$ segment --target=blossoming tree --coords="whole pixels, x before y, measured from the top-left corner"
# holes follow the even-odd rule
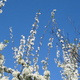
[[[5,76],[5,72],[11,74],[12,74],[13,77],[12,80],[43,80],[41,79],[46,80],[50,80],[50,70],[49,72],[47,65],[48,65],[49,53],[50,55],[50,50],[53,46],[52,45],[53,40],[52,35],[49,39],[48,48],[48,56],[44,59],[46,60],[42,60],[41,63],[43,63],[43,67],[44,73],[43,75],[40,74],[38,70],[39,69],[38,60],[40,48],[42,45],[42,41],[44,37],[45,32],[46,34],[47,28],[49,26],[46,26],[43,34],[41,38],[40,39],[39,46],[38,46],[36,51],[35,54],[30,53],[34,50],[33,44],[34,45],[35,38],[36,38],[35,36],[37,32],[37,30],[39,26],[38,27],[39,20],[38,18],[41,13],[39,12],[37,13],[36,14],[35,21],[33,25],[32,24],[32,28],[30,32],[30,36],[29,34],[27,41],[24,35],[21,35],[22,38],[20,40],[20,46],[18,48],[13,46],[12,49],[14,53],[14,57],[16,61],[15,61],[17,65],[21,65],[22,69],[20,71],[17,69],[7,68],[9,67],[4,66],[5,60],[4,61],[4,57],[1,53],[0,56],[0,80],[9,80],[9,76]],[[8,40],[4,40],[4,42],[1,42],[0,45],[0,50],[4,50],[4,49],[7,45],[9,41]],[[10,34],[12,42],[12,44],[14,44],[12,27],[10,27]],[[30,59],[31,55],[33,57],[33,61],[32,61],[31,62],[31,57]],[[53,10],[53,14],[54,16],[54,12],[57,10]],[[33,62],[33,64],[31,63]]]
[[[30,36],[29,34],[27,41],[26,38],[24,35],[21,35],[22,38],[20,40],[20,46],[18,48],[14,46],[12,48],[13,52],[16,65],[16,66],[19,65],[21,66],[21,69],[19,70],[18,71],[17,66],[15,69],[9,68],[6,66],[4,66],[5,60],[4,55],[0,54],[0,80],[10,80],[10,77],[9,76],[5,76],[5,72],[12,75],[12,80],[50,80],[50,71],[48,69],[48,62],[51,48],[53,47],[53,39],[58,39],[58,42],[56,42],[57,53],[56,51],[57,58],[54,60],[57,64],[59,68],[60,67],[63,69],[60,71],[62,76],[63,80],[78,80],[79,78],[79,74],[78,69],[79,67],[78,62],[80,62],[80,57],[79,53],[80,45],[79,40],[80,39],[76,38],[74,43],[70,43],[66,37],[62,34],[61,35],[61,31],[57,26],[57,25],[56,21],[54,17],[56,9],[54,9],[51,13],[51,20],[47,26],[45,26],[45,29],[43,34],[40,39],[39,46],[38,45],[36,52],[35,50],[35,54],[32,54],[32,52],[34,49],[34,44],[35,46],[34,42],[36,38],[35,35],[37,34],[37,30],[39,26],[38,27],[39,20],[39,18],[38,20],[40,13],[41,15],[40,11],[36,13],[35,20],[35,21],[32,26],[32,29],[30,31]],[[38,60],[40,48],[41,48],[45,33],[47,32],[47,29],[50,24],[51,22],[52,24],[51,35],[49,39],[49,42],[47,43],[48,47],[48,52],[47,56],[48,55],[45,59],[46,60],[42,60],[41,63],[43,63],[43,67],[41,68],[45,71],[44,72],[42,76],[39,72],[39,67]],[[4,42],[0,42],[0,51],[4,50],[5,46],[6,48],[9,42],[8,40],[4,40]],[[6,0],[0,0],[0,13],[2,13],[2,7],[3,7]],[[12,44],[14,44],[13,33],[12,27],[10,27],[10,34],[12,42]],[[63,61],[61,61],[60,57],[63,57]],[[33,57],[33,61],[31,60],[31,57]],[[55,37],[56,38],[54,38],[54,35]],[[33,62],[33,64],[31,63]],[[60,55],[61,54],[63,55]]]

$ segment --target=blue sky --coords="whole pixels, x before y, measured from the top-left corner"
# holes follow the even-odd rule
[[[70,24],[69,18],[73,21],[74,25],[78,28],[80,27],[80,0],[9,0],[5,3],[7,4],[2,8],[4,13],[0,14],[0,42],[4,40],[5,39],[10,40],[9,31],[9,27],[13,27],[15,46],[19,46],[19,39],[21,38],[20,35],[22,35],[22,34],[26,36],[26,39],[28,35],[34,21],[34,18],[37,11],[40,10],[42,14],[41,14],[39,18],[40,20],[39,26],[40,26],[38,30],[38,34],[35,36],[39,38],[42,34],[41,31],[44,31],[44,26],[47,25],[47,24],[50,19],[51,12],[54,8],[55,9],[57,10],[55,16],[56,20],[58,24],[59,28],[63,30],[65,34],[68,33],[70,34],[70,39],[73,39],[74,35],[74,30],[72,24]],[[56,57],[56,52],[55,48],[53,48],[51,54],[50,58],[49,63],[50,64],[49,69],[51,72],[51,80],[62,80],[61,77],[60,72],[60,68],[56,67],[57,66],[54,62],[54,58]],[[14,59],[12,59],[13,53],[12,55],[11,44],[9,44],[5,49],[5,50],[1,52],[6,57],[6,61],[5,66],[6,64],[9,68],[11,65],[12,69],[14,64],[13,65]],[[45,53],[48,53],[45,51],[47,51],[46,47],[47,45],[46,40],[45,42],[46,38],[47,37],[50,35],[46,34],[45,38],[44,43],[46,46],[43,45],[42,47],[42,51],[40,51],[40,61],[42,58],[43,60],[46,55]],[[42,74],[42,71],[39,72]],[[37,46],[37,43],[36,44]]]

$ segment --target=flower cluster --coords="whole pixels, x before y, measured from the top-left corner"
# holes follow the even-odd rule
[[[80,48],[79,42],[78,44],[70,43],[68,42],[68,38],[67,40],[61,33],[61,30],[57,28],[57,30],[56,35],[59,41],[59,45],[57,45],[57,59],[55,59],[55,62],[59,65],[57,66],[62,68],[61,72],[60,70],[63,80],[78,80],[79,79],[78,75],[79,77],[78,68],[79,67],[77,61],[79,58],[78,52]],[[63,54],[63,62],[60,60],[59,60],[61,56],[60,55],[61,51]],[[60,51],[59,48],[59,47],[61,47]],[[62,48],[62,52],[61,50]],[[59,46],[60,45],[62,46]]]
[[[11,80],[16,80],[14,79],[19,80],[50,80],[46,78],[49,76],[50,76],[50,72],[49,71],[45,71],[43,76],[38,73],[40,72],[35,72],[34,74],[32,73],[33,69],[32,67],[27,68],[26,66],[23,70],[22,74],[21,75],[19,71],[15,71],[12,73],[13,77],[13,79]]]
[[[39,26],[38,27],[39,19],[38,18],[41,13],[40,12],[36,13],[35,21],[34,24],[31,25],[33,26],[30,32],[30,36],[28,36],[27,42],[26,47],[27,45],[26,54],[27,55],[26,60],[27,64],[31,64],[30,58],[28,57],[33,56],[35,56],[30,52],[32,52],[34,48],[33,45],[34,47],[35,36],[37,32],[37,30]]]
[[[52,22],[55,22],[55,18],[54,18],[56,10],[57,9],[53,9],[52,13],[51,11]]]
[[[0,13],[2,13],[3,12],[1,8],[6,4],[4,3],[8,0],[0,0]]]
[[[41,13],[39,12],[37,13],[36,14],[35,21],[33,25],[31,26],[33,26],[30,32],[30,37],[29,35],[27,41],[25,37],[26,36],[21,35],[22,38],[20,40],[20,44],[19,48],[15,47],[13,47],[14,55],[15,60],[16,58],[17,65],[21,64],[22,66],[22,67],[21,71],[15,70],[13,70],[11,71],[13,76],[12,80],[43,80],[41,79],[46,80],[50,80],[50,72],[47,70],[44,71],[44,75],[40,75],[38,71],[39,67],[39,65],[37,65],[39,53],[38,55],[39,50],[40,52],[40,47],[42,43],[42,40],[44,36],[41,37],[41,41],[40,42],[37,51],[36,49],[36,54],[32,54],[31,52],[32,52],[34,48],[33,45],[34,47],[35,36],[37,32],[37,28],[40,26],[38,26],[39,20],[38,18]],[[52,44],[53,40],[51,37],[49,40],[50,42],[48,44],[49,47],[52,48]],[[12,44],[14,42],[13,39],[12,28],[10,28],[10,33],[12,41]],[[34,56],[33,60],[34,64],[32,65],[31,63],[30,56]],[[17,66],[16,67],[17,69]]]
[[[35,50],[35,54],[34,55],[32,51],[34,50],[35,40],[36,39],[35,35],[37,34],[37,30],[39,26],[38,27],[39,20],[38,18],[41,13],[39,12],[37,13],[36,14],[35,21],[33,25],[32,23],[32,29],[30,31],[30,35],[29,35],[27,40],[26,37],[23,35],[21,35],[20,43],[19,47],[14,47],[13,31],[11,26],[10,29],[10,37],[12,41],[13,47],[12,45],[13,54],[14,52],[14,57],[13,57],[15,60],[16,65],[14,69],[8,68],[3,65],[4,63],[4,56],[1,55],[0,58],[0,80],[9,80],[9,77],[7,76],[5,76],[4,72],[6,72],[12,74],[13,77],[12,80],[50,80],[50,71],[48,69],[48,64],[49,66],[48,62],[51,48],[53,47],[53,39],[55,38],[53,38],[51,33],[51,37],[49,38],[49,42],[47,43],[48,47],[47,58],[46,56],[45,60],[42,60],[41,63],[43,63],[42,69],[44,70],[43,75],[40,74],[38,70],[39,70],[38,60],[39,54],[40,48],[41,50],[42,43],[44,36],[48,30],[48,25],[49,27],[50,21],[46,27],[45,25],[45,29],[43,34],[41,38],[40,37],[39,47],[38,45],[36,52]],[[8,42],[10,41],[6,40],[5,39],[4,43],[0,43],[0,50],[2,50],[6,47]],[[56,9],[54,9],[51,14],[52,19],[51,17],[52,20],[53,18],[52,22],[55,22],[54,16]],[[21,70],[17,69],[20,64],[21,69],[20,67],[20,69]],[[7,0],[2,1],[4,2]]]
[[[25,36],[21,35],[22,39],[20,39],[20,44],[19,48],[14,47],[13,49],[14,51],[14,58],[17,60],[15,61],[19,63],[17,64],[23,64],[21,65],[26,66],[26,62],[25,62],[23,58],[22,60],[23,55],[25,52],[25,42],[26,44]]]
[[[0,45],[0,51],[4,49],[7,45],[1,42]]]
[[[50,71],[48,69],[48,64],[49,66],[48,62],[50,55],[51,48],[53,47],[53,35],[55,35],[59,42],[59,44],[57,41],[57,51],[56,56],[57,54],[57,59],[55,59],[55,61],[57,64],[57,66],[62,68],[62,70],[60,72],[62,76],[63,79],[66,80],[78,80],[79,78],[78,67],[79,69],[78,62],[80,62],[80,55],[78,54],[80,49],[80,45],[79,41],[78,43],[71,43],[61,34],[61,30],[57,27],[55,27],[55,24],[57,24],[54,17],[56,9],[54,9],[51,13],[51,19],[52,21],[46,26],[45,27],[44,33],[40,39],[39,46],[38,45],[36,52],[35,50],[35,54],[33,54],[33,53],[35,42],[36,37],[34,36],[37,34],[37,30],[39,26],[38,27],[39,20],[38,18],[41,13],[40,12],[36,13],[35,21],[33,25],[32,23],[32,29],[30,31],[30,36],[29,34],[28,39],[23,35],[21,35],[20,43],[19,47],[14,47],[14,41],[12,32],[13,32],[11,27],[10,30],[10,34],[13,46],[12,49],[14,54],[15,62],[16,64],[15,69],[8,68],[4,66],[4,61],[5,63],[4,57],[1,53],[0,56],[0,80],[9,80],[9,76],[5,76],[4,72],[12,74],[12,80],[50,80]],[[51,35],[50,39],[49,37],[49,42],[47,43],[48,47],[47,58],[46,56],[45,60],[42,60],[41,63],[43,63],[42,69],[44,70],[43,75],[40,74],[39,71],[38,72],[40,66],[38,64],[39,51],[40,51],[42,44],[43,39],[45,34],[47,30],[47,28],[51,22],[53,23]],[[9,42],[8,40],[4,40],[4,42],[1,42],[0,45],[0,51],[1,51],[6,47],[8,42]],[[0,7],[4,6],[4,4],[1,4],[7,0],[1,0],[0,3]],[[21,69],[17,69],[20,64]],[[61,55],[63,59],[62,59],[63,61],[60,60],[60,59]],[[77,39],[78,38],[74,39],[77,40]]]

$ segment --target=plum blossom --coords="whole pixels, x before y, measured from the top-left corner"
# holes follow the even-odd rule
[[[0,51],[4,49],[4,48],[8,45],[1,42],[0,45]]]
[[[6,4],[4,3],[8,0],[0,0],[0,13],[4,12],[3,11],[1,8]]]
[[[20,72],[18,71],[13,71],[12,73],[13,77],[17,77]]]
[[[33,71],[33,69],[30,65],[29,67],[25,67],[22,72],[22,74],[26,74],[27,75],[32,73]]]
[[[1,80],[9,80],[9,77],[7,76],[5,76],[0,79]]]

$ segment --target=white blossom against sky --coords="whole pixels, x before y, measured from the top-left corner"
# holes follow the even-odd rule
[[[2,7],[3,12],[4,13],[0,14],[0,42],[3,42],[5,40],[10,40],[10,35],[9,28],[12,27],[13,29],[14,39],[15,43],[14,44],[17,48],[19,45],[19,41],[21,37],[20,35],[25,35],[26,37],[27,38],[30,33],[29,33],[32,27],[32,25],[34,22],[35,15],[38,10],[40,10],[41,14],[39,17],[39,22],[40,20],[38,31],[37,29],[37,33],[36,37],[39,38],[37,39],[34,47],[37,48],[39,40],[40,36],[41,37],[43,33],[41,32],[44,31],[44,26],[48,24],[48,20],[49,21],[51,16],[50,16],[53,9],[55,9],[57,10],[55,14],[55,16],[56,22],[57,22],[60,29],[63,30],[63,34],[69,33],[69,36],[66,36],[73,42],[72,40],[75,36],[73,24],[71,24],[71,20],[77,28],[77,30],[80,26],[80,0],[7,0],[7,2],[5,2],[5,6]],[[53,49],[51,51],[49,63],[50,64],[48,68],[51,72],[51,80],[62,80],[60,73],[61,68],[58,68],[56,63],[55,65],[54,59],[56,56],[56,50],[54,46],[56,45],[54,43],[53,45]],[[12,66],[11,67],[14,68],[13,66],[15,65],[14,63],[14,59],[12,59],[13,55],[13,51],[11,49],[12,45],[10,42],[6,48],[4,48],[4,50],[0,52],[1,53],[5,56],[6,60],[5,66],[6,64],[7,66],[8,67]],[[46,58],[47,48],[48,48],[47,45],[48,39],[50,35],[46,33],[45,37],[43,41],[44,44],[43,45],[41,48],[40,54],[40,58],[38,59],[40,60],[44,59],[45,56]],[[40,67],[42,66],[42,65],[39,60],[39,63]],[[43,71],[41,71],[41,67],[40,70],[39,70],[42,75]],[[12,64],[9,63],[11,62]]]

